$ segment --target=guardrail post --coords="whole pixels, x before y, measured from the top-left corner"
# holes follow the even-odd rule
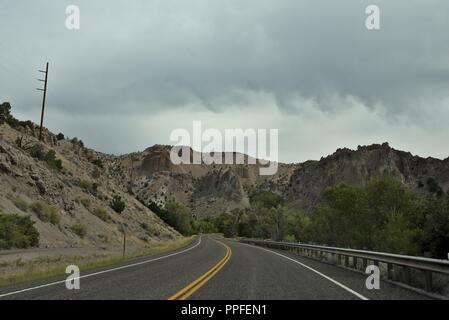
[[[368,264],[368,262],[366,258],[363,258],[362,261],[363,270],[364,272],[367,268]]]
[[[424,271],[425,278],[426,290],[426,291],[431,292],[433,291],[432,278],[432,272],[430,271]]]
[[[387,278],[390,280],[394,280],[393,265],[389,263],[387,265]]]
[[[411,271],[409,267],[403,267],[404,274],[405,276],[405,280],[406,284],[410,285],[411,283]]]

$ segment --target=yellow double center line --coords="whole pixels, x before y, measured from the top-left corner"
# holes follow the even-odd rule
[[[209,270],[194,281],[178,292],[168,298],[168,300],[185,300],[193,294],[205,284],[214,276],[220,271],[229,260],[232,254],[231,248],[225,244],[219,241],[216,241],[226,248],[226,253],[225,257],[221,260]]]

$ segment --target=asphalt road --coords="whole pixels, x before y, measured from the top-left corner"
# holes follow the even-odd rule
[[[380,290],[369,290],[365,288],[365,275],[284,252],[269,250],[232,241],[206,236],[202,236],[189,246],[170,253],[134,260],[121,265],[84,272],[81,269],[80,290],[67,290],[65,283],[66,275],[43,280],[37,280],[0,288],[0,299],[147,299],[190,299],[211,300],[215,299],[244,300],[274,299],[278,300],[317,299],[359,300],[364,299],[427,299],[427,297],[382,281]]]

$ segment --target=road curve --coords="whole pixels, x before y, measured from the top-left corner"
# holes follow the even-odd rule
[[[239,300],[261,300],[265,299],[288,300],[333,299],[341,300],[364,299],[427,299],[427,297],[382,281],[380,290],[366,290],[365,285],[365,275],[284,252],[265,249],[236,242],[207,236],[202,236],[189,246],[167,254],[138,259],[117,266],[84,272],[81,269],[80,290],[68,290],[65,285],[65,275],[48,279],[27,282],[0,288],[0,299],[98,299],[102,300],[109,299],[156,300],[177,299],[211,300],[216,299]]]

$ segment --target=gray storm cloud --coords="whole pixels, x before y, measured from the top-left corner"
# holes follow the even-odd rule
[[[329,122],[338,123],[345,133],[361,115],[356,111],[366,112],[366,117],[375,117],[379,133],[352,132],[372,143],[384,138],[390,140],[384,133],[393,126],[426,131],[429,137],[445,135],[449,104],[449,2],[443,0],[347,1],[251,0],[229,0],[97,1],[3,1],[0,13],[0,99],[10,101],[20,114],[35,114],[39,104],[38,94],[34,91],[37,68],[50,60],[49,109],[57,110],[58,118],[49,118],[48,127],[67,123],[66,129],[76,134],[76,126],[69,121],[75,117],[91,117],[97,121],[99,130],[83,130],[94,145],[112,152],[125,152],[129,146],[105,140],[107,124],[102,122],[101,114],[122,118],[121,126],[133,126],[129,117],[157,116],[166,113],[186,114],[185,120],[195,119],[210,113],[210,125],[220,126],[227,122],[218,118],[234,115],[242,108],[253,110],[240,125],[253,126],[259,123],[282,126],[285,144],[294,144],[298,136],[335,135],[330,132],[297,131],[298,119],[316,121],[318,117],[325,117]],[[418,153],[440,156],[447,145],[424,150],[419,143],[405,142],[397,129],[390,136],[398,144]],[[376,3],[381,9],[381,31],[368,31],[365,27],[365,6]],[[81,12],[81,31],[70,31],[65,28],[65,7],[70,4],[79,5]],[[330,145],[305,157],[316,157],[338,146],[354,145],[354,140],[341,137]],[[253,117],[264,103],[272,106],[280,116],[276,123],[270,122],[270,112]],[[146,138],[132,147],[159,142]],[[286,151],[288,160],[302,160]],[[145,135],[160,136],[148,129]],[[310,118],[315,111],[325,114]],[[255,124],[251,118],[260,119]]]

